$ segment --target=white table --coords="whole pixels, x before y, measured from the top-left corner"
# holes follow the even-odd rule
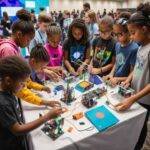
[[[82,93],[75,91],[76,97],[78,97],[76,101],[71,104],[68,108],[69,111],[62,115],[62,116],[66,118],[64,124],[63,129],[65,133],[54,141],[46,135],[41,131],[42,126],[35,130],[31,132],[32,142],[33,142],[34,150],[54,150],[58,149],[65,150],[133,150],[136,143],[140,134],[145,118],[146,114],[146,110],[137,103],[132,106],[129,110],[121,113],[119,113],[113,110],[106,105],[105,104],[106,100],[106,96],[104,96],[98,100],[97,106],[104,105],[120,120],[119,123],[103,132],[98,132],[98,130],[84,117],[77,121],[72,120],[72,114],[79,112],[84,112],[88,110],[80,102]],[[38,118],[40,113],[45,113],[46,111],[44,107],[32,107],[33,105],[23,102],[24,107],[25,111],[24,112],[26,121],[28,122]],[[49,94],[41,91],[40,95],[47,99],[58,99],[63,96],[61,92],[55,97],[53,93]],[[108,92],[107,96],[108,96],[112,103],[118,102],[110,96],[112,92],[117,91],[114,89],[108,88]],[[71,134],[67,131],[69,127],[73,127]],[[79,122],[84,122],[86,125],[80,125]],[[53,84],[51,89],[53,89],[55,85]],[[66,106],[66,105],[62,103],[63,106]],[[98,86],[94,86],[95,89]],[[61,82],[60,84],[65,84]],[[90,129],[88,130],[85,129]]]

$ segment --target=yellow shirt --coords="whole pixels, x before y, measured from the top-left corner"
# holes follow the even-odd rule
[[[19,91],[16,93],[16,96],[21,99],[27,102],[38,105],[41,105],[42,99],[31,91],[30,89],[32,89],[42,91],[42,90],[44,86],[32,81],[31,79],[28,79],[24,88],[23,88]]]

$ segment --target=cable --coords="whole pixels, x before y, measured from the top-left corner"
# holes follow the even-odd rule
[[[92,126],[82,130],[78,129],[69,119],[64,118],[67,122],[71,124],[76,130],[80,132],[87,131],[92,131],[94,128],[94,126]]]

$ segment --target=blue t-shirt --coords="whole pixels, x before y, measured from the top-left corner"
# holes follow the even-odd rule
[[[116,55],[116,65],[115,72],[114,76],[117,77],[127,77],[129,75],[131,66],[134,66],[135,64],[137,51],[139,46],[138,45],[138,44],[134,42],[130,42],[127,46],[123,47],[122,47],[120,43],[118,42],[115,47]]]

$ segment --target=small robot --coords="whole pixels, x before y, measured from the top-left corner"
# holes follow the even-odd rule
[[[81,100],[81,102],[85,107],[90,108],[96,105],[97,103],[97,101],[93,98],[91,98],[87,97],[89,98],[85,97]]]
[[[72,89],[69,85],[69,83],[67,83],[67,88],[68,89],[64,90],[64,97],[60,99],[62,101],[67,104],[69,104],[77,99],[75,97],[74,94],[74,90],[73,86]]]
[[[128,88],[122,87],[124,86],[119,86],[119,88],[118,93],[122,96],[127,98],[128,97],[129,97],[134,94],[135,91],[129,87]]]
[[[41,130],[48,136],[52,138],[54,140],[55,140],[59,137],[64,133],[62,129],[62,127],[64,123],[64,118],[58,117],[54,119],[49,120],[51,121],[46,122],[44,126]]]
[[[103,96],[103,94],[107,91],[105,87],[101,88],[98,88],[94,90],[90,91],[82,96],[82,98],[81,102],[85,107],[90,108],[96,105],[97,103],[96,99],[101,98],[99,97]]]

